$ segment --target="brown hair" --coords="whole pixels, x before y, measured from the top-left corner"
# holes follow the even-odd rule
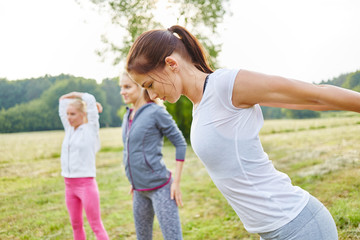
[[[174,52],[179,53],[184,58],[189,60],[201,71],[205,73],[212,73],[213,71],[209,65],[206,56],[206,52],[195,36],[194,36],[188,31],[185,28],[178,25],[175,25],[166,30],[152,30],[142,33],[135,41],[128,54],[126,64],[126,70],[129,72],[135,72],[141,74],[145,74],[151,71],[165,66],[165,58],[169,56]]]

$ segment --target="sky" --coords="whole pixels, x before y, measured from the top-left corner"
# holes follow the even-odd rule
[[[220,67],[244,69],[282,76],[315,83],[336,77],[341,74],[360,70],[360,1],[356,0],[230,0],[231,16],[227,15],[219,29],[216,41],[222,43],[222,51],[218,60]],[[105,46],[101,40],[101,34],[109,35],[114,39],[121,39],[121,32],[112,26],[109,18],[106,14],[97,12],[94,6],[83,1],[80,5],[74,0],[0,0],[0,78],[11,80],[42,77],[47,74],[54,76],[64,73],[87,78],[96,79],[99,83],[104,79],[118,76],[121,71],[121,66],[112,66],[112,58],[107,58],[103,61],[95,52]],[[176,23],[167,20],[168,27]],[[166,20],[166,11],[162,15]]]

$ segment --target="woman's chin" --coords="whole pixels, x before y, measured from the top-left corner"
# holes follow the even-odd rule
[[[179,97],[173,98],[167,98],[164,100],[170,103],[175,103],[180,99],[180,95]]]

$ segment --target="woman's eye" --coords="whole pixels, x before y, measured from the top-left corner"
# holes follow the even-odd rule
[[[152,83],[148,85],[148,88],[151,88],[153,84]]]

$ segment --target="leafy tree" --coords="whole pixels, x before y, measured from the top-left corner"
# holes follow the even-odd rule
[[[262,106],[261,107],[264,119],[279,119],[284,118],[284,114],[282,113],[281,108],[268,107]]]
[[[359,89],[360,87],[360,70],[355,72],[354,72],[347,75],[346,79],[342,86],[342,87],[350,89],[355,89],[355,88]]]
[[[286,109],[282,109],[282,111],[286,118],[297,119],[313,118],[317,118],[320,117],[320,112],[308,110],[296,110]]]
[[[105,91],[106,95],[106,100],[108,105],[110,109],[110,118],[111,120],[109,124],[113,127],[116,127],[121,125],[121,120],[117,113],[121,106],[124,105],[120,92],[119,79],[117,78],[113,78],[115,79],[104,79],[101,84],[101,88]]]
[[[22,92],[21,88],[17,86],[18,85],[14,82],[5,80],[6,79],[1,79],[0,82],[0,109],[7,109],[21,102]]]
[[[12,81],[9,81],[5,79],[0,79],[0,109],[2,108],[7,109],[16,105],[17,104],[25,103],[38,98],[42,95],[42,93],[52,86],[56,81],[70,78],[73,76],[67,75],[61,74],[61,75],[54,77],[47,75],[43,77]]]
[[[116,57],[112,60],[115,65],[124,61],[133,42],[144,31],[156,28],[166,28],[171,26],[164,26],[160,19],[159,15],[164,13],[159,13],[160,4],[168,4],[164,7],[167,11],[167,17],[174,17],[174,24],[178,24],[183,26],[190,30],[200,41],[208,51],[210,59],[210,63],[216,68],[216,59],[221,49],[221,44],[213,41],[216,37],[217,30],[226,12],[226,7],[229,0],[179,0],[157,1],[131,0],[89,0],[96,4],[110,16],[113,24],[119,27],[119,32],[124,33],[121,42],[115,42],[110,40],[107,36],[103,35],[102,38],[106,46],[105,48],[98,51],[98,54],[104,58],[108,52],[115,53]],[[192,106],[188,100],[182,98],[173,106],[170,104],[166,103],[167,108],[172,115],[187,138],[189,137],[189,133],[192,115]]]
[[[192,116],[192,105],[191,101],[184,96],[181,96],[179,100],[178,100],[176,104],[171,104],[167,102],[165,104],[167,110],[173,117],[179,128],[180,129],[181,129],[184,136],[188,141],[190,137],[190,132]]]
[[[24,103],[15,105],[7,110],[4,109],[0,111],[0,132],[40,131],[45,130],[63,129],[58,114],[58,100],[61,95],[73,91],[89,92],[95,96],[98,102],[102,104],[104,108],[104,112],[100,114],[100,122],[101,126],[110,125],[111,118],[110,117],[110,108],[106,101],[106,94],[102,88],[97,84],[95,80],[90,80],[82,78],[69,77],[66,79],[58,80],[47,90],[42,94],[40,98]]]
[[[96,82],[95,80],[91,80],[77,77],[79,78],[72,77],[72,78],[60,81],[59,81],[47,91],[44,94],[41,99],[46,105],[51,112],[53,119],[58,119],[56,120],[57,124],[53,126],[56,129],[62,128],[58,115],[58,101],[59,97],[66,93],[74,91],[83,92],[87,92],[93,94],[96,98],[96,100],[102,104],[104,110],[101,114],[100,121],[100,126],[105,126],[110,125],[110,108],[106,101],[106,94]]]
[[[337,77],[335,77],[329,80],[325,81],[321,81],[320,85],[321,84],[326,84],[333,85],[341,87],[344,83],[345,82],[347,77],[350,74],[348,73],[344,74],[342,74]]]
[[[114,59],[114,64],[117,64],[125,59],[130,48],[135,39],[142,33],[147,30],[159,28],[171,27],[163,25],[168,23],[161,22],[160,14],[165,15],[159,11],[161,4],[168,4],[164,7],[167,11],[166,18],[172,17],[175,22],[187,28],[198,37],[208,51],[214,61],[220,51],[221,44],[215,44],[212,40],[216,35],[218,24],[222,21],[226,11],[226,7],[229,0],[176,0],[160,1],[128,0],[89,0],[93,3],[98,5],[111,19],[113,25],[119,27],[119,32],[124,33],[121,42],[116,42],[112,41],[105,35],[101,36],[106,47],[97,53],[102,56],[109,52],[114,53],[118,56]]]

